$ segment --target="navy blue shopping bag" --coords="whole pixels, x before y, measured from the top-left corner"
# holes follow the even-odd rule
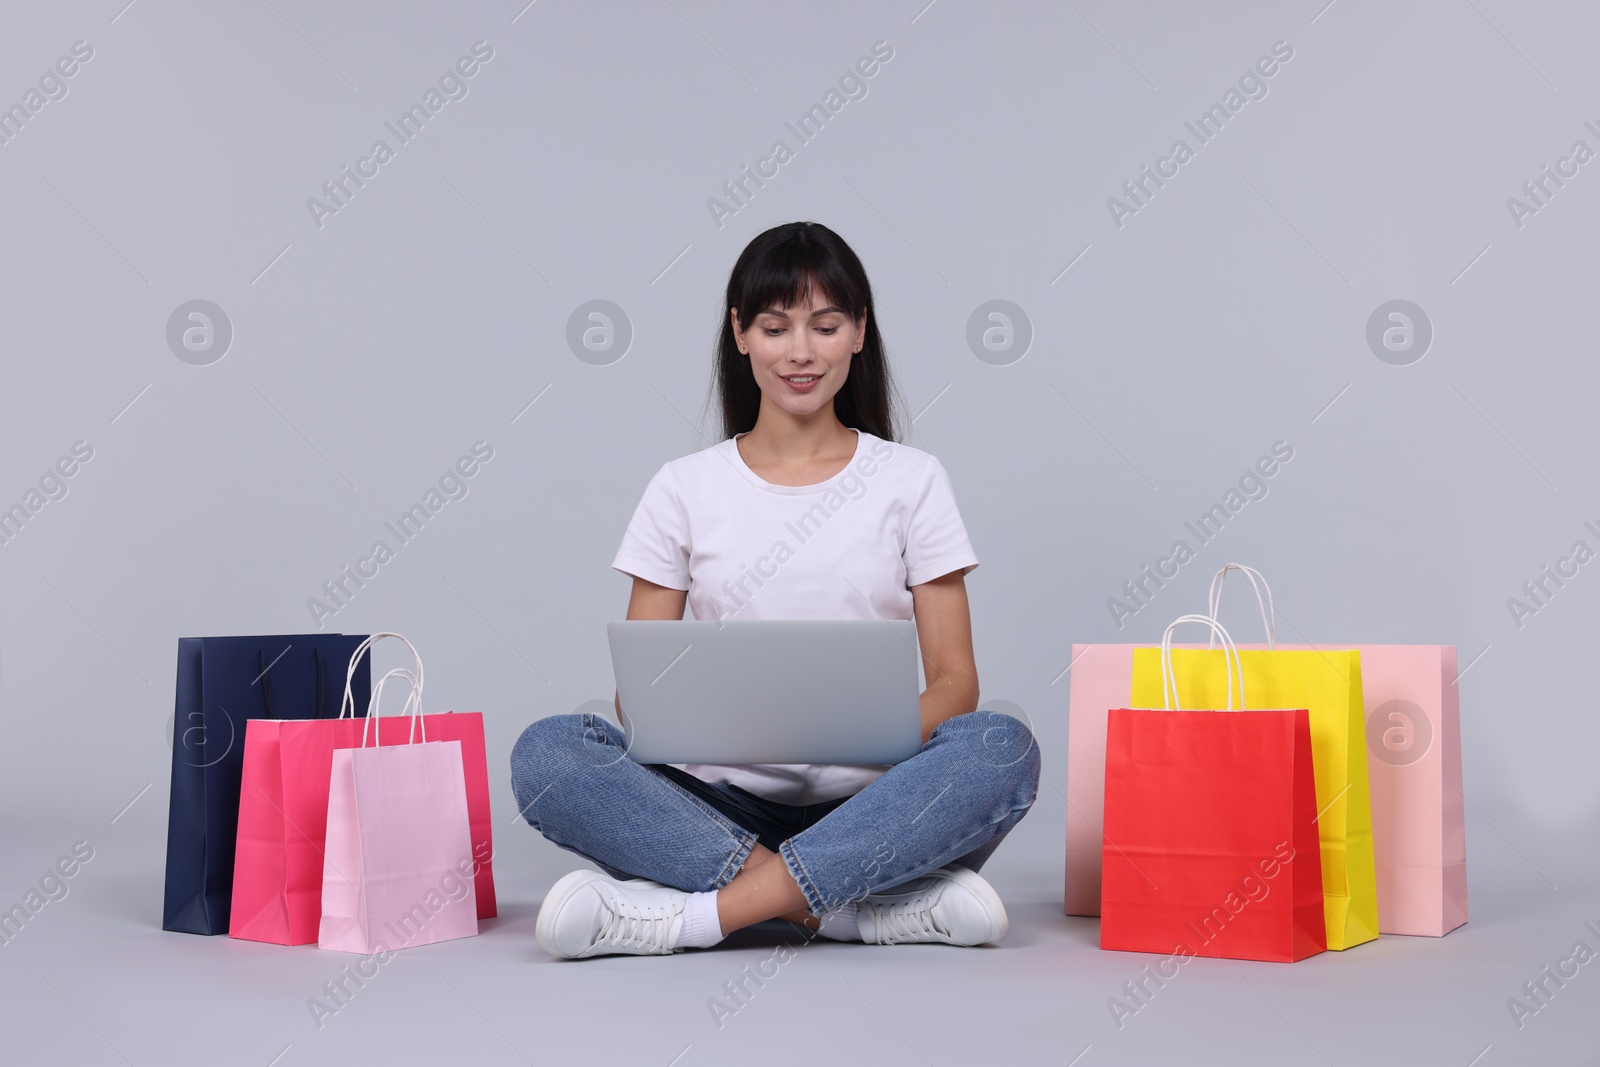
[[[228,934],[246,720],[253,718],[286,719],[338,718],[349,660],[367,635],[316,634],[243,637],[183,638],[179,639],[163,918],[163,930],[204,934]],[[370,657],[363,657],[351,682],[356,714],[365,716],[370,693]]]

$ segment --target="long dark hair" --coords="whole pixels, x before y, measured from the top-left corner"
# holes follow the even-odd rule
[[[714,390],[720,399],[723,438],[750,431],[756,425],[761,395],[750,366],[750,356],[740,352],[727,309],[736,307],[741,327],[747,330],[760,310],[804,304],[814,285],[826,299],[858,321],[869,309],[861,351],[852,356],[847,379],[834,398],[834,412],[843,424],[892,442],[897,440],[891,406],[895,396],[867,274],[857,255],[839,235],[820,223],[805,221],[782,224],[762,232],[746,246],[732,269],[721,311],[721,326],[715,352]]]

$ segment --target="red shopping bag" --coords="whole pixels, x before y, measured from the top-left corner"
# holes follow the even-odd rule
[[[1216,667],[1228,674],[1228,710],[1112,709],[1107,726],[1101,901],[1101,948],[1166,954],[1291,962],[1326,950],[1324,907],[1309,719],[1306,709],[1232,711],[1237,653],[1225,631],[1207,616],[1183,616],[1166,629],[1163,639],[1164,704],[1177,708],[1170,667],[1172,630],[1181,622],[1203,622],[1223,637]],[[1239,704],[1244,707],[1243,672],[1239,670]]]
[[[324,850],[334,750],[361,747],[363,720],[353,717],[318,720],[248,720],[246,728],[230,929],[231,937],[287,945],[311,944],[318,941],[323,887]],[[460,741],[467,794],[477,915],[480,919],[497,915],[492,866],[493,844],[482,714],[452,712],[422,716],[430,740]],[[408,742],[409,717],[377,720],[377,745],[396,745]],[[369,637],[351,658],[354,665],[375,640],[399,634],[379,633]],[[416,675],[421,681],[422,665],[413,648]],[[347,683],[346,702],[354,707]]]

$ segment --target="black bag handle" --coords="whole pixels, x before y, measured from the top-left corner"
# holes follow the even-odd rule
[[[316,648],[314,653],[316,668],[316,707],[315,716],[319,719],[324,718],[326,705],[324,661],[320,648]]]
[[[272,694],[270,675],[270,665],[267,661],[264,649],[258,651],[258,660],[259,670],[257,681],[261,690],[263,706],[265,711],[265,717],[269,719],[276,719]]]

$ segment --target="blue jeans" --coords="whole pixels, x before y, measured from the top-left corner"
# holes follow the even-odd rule
[[[710,891],[731,882],[757,842],[780,855],[815,916],[956,862],[976,872],[1029,809],[1038,791],[1040,753],[1031,731],[1021,721],[1004,713],[981,710],[952,717],[937,726],[918,754],[898,764],[852,796],[813,805],[793,806],[768,800],[732,785],[710,784],[669,765],[642,765],[627,758],[623,730],[603,717],[588,713],[555,715],[534,722],[520,735],[511,755],[512,784],[521,814],[552,843],[589,859],[615,878],[643,877],[685,891]]]

